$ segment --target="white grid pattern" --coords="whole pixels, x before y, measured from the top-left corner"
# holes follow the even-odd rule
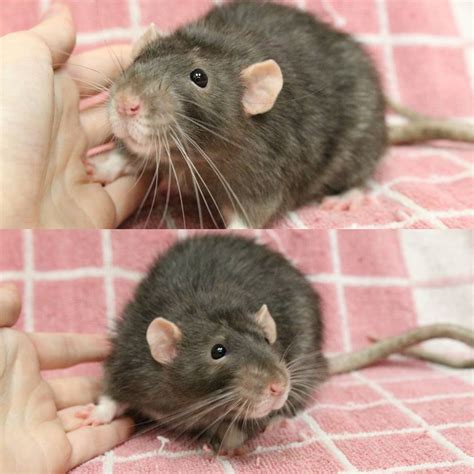
[[[397,398],[381,386],[384,382],[408,383],[413,380],[418,383],[448,376],[457,376],[459,372],[434,367],[432,372],[428,371],[416,376],[410,375],[394,377],[384,376],[369,377],[362,372],[351,375],[341,381],[336,378],[329,383],[337,387],[366,386],[371,387],[381,398],[365,403],[319,403],[297,417],[310,428],[312,435],[307,438],[285,444],[269,446],[261,446],[251,453],[251,457],[269,453],[281,453],[288,449],[304,448],[314,443],[321,443],[347,472],[354,472],[356,468],[344,451],[335,444],[336,441],[371,438],[377,439],[392,435],[422,434],[427,430],[434,440],[456,455],[458,461],[447,463],[445,462],[396,467],[397,471],[459,466],[474,467],[474,460],[457,447],[441,433],[445,430],[456,428],[474,428],[474,421],[445,423],[434,426],[430,425],[410,409],[407,404],[440,400],[471,399],[474,394],[474,389],[453,393],[445,392],[422,396]],[[106,318],[109,328],[116,316],[115,303],[115,281],[126,280],[137,283],[143,274],[115,265],[112,249],[112,241],[115,237],[111,231],[102,231],[100,243],[102,250],[102,267],[88,267],[65,270],[38,271],[34,269],[34,232],[24,231],[22,235],[25,263],[23,271],[0,273],[0,281],[12,280],[25,282],[25,316],[29,311],[30,315],[24,323],[34,329],[33,299],[35,282],[73,281],[84,277],[101,279],[104,283],[106,308]],[[417,426],[413,427],[376,431],[349,433],[326,433],[311,415],[326,410],[336,409],[350,413],[383,406],[392,406],[406,414]],[[377,285],[381,287],[395,286],[428,288],[443,285],[473,285],[473,275],[462,275],[458,278],[413,280],[406,278],[351,276],[343,275],[339,263],[339,233],[334,231],[329,234],[334,273],[308,275],[309,280],[330,283],[341,288],[337,301],[339,315],[347,314],[346,300],[343,296],[345,287],[365,287]],[[162,447],[128,456],[124,456],[111,452],[90,462],[102,462],[103,471],[109,473],[114,472],[114,465],[151,458],[180,459],[202,454],[201,450],[197,449],[174,452],[168,451]],[[270,237],[284,254],[287,249],[276,231],[270,231],[266,235]],[[232,460],[220,460],[222,468],[229,473],[235,472]],[[348,331],[344,343],[345,350],[349,350],[352,345]],[[470,370],[471,378],[461,378],[474,387],[474,381]],[[185,231],[179,231],[179,238],[185,238],[189,234]],[[255,231],[255,236],[261,239],[264,234]],[[122,233],[117,231],[118,236]]]

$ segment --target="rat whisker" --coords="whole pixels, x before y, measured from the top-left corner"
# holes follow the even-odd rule
[[[186,164],[190,172],[191,177],[193,185],[194,194],[195,194],[198,211],[199,220],[201,229],[203,228],[203,218],[201,205],[200,196],[201,195],[207,206],[207,201],[205,201],[204,196],[202,190],[197,181],[195,176],[195,172],[197,171],[188,158],[184,147],[181,143],[177,136],[170,130],[170,134],[174,142]]]
[[[211,431],[212,426],[216,426],[218,427],[220,422],[230,413],[237,407],[240,402],[240,399],[237,400],[230,404],[226,411],[220,415],[211,423],[206,425],[206,427],[191,438],[191,441],[195,441],[201,437],[204,433]],[[215,407],[213,405],[212,409],[219,408],[219,406]],[[228,399],[225,403],[229,403]],[[221,406],[225,406],[225,404],[221,404]],[[233,402],[232,397],[230,402]],[[207,412],[212,411],[211,409]]]
[[[194,176],[197,175],[209,194],[222,219],[223,217],[219,207],[212,193],[206,183],[189,156],[184,146],[179,139],[176,134],[172,132],[176,145],[181,153],[182,156],[191,172],[191,174],[193,177],[193,184],[194,182]],[[204,201],[209,214],[215,226],[218,227],[213,214],[208,204],[201,187],[196,179],[196,184],[198,185],[199,189]],[[187,137],[182,137],[185,139]]]
[[[212,201],[217,210],[222,221],[225,225],[225,220],[222,212],[212,192],[192,161],[192,160],[186,152],[183,156],[187,163],[189,168],[191,165],[194,171],[198,176],[203,184],[206,190],[209,194]],[[179,126],[176,122],[176,124],[183,138],[186,142],[188,138],[183,130]],[[208,206],[208,210],[211,215],[213,222],[216,227],[219,227],[214,219],[213,215]],[[185,150],[184,144],[182,147]]]
[[[164,136],[165,148],[167,155],[169,164],[171,168],[175,178],[177,184],[179,197],[181,206],[183,221],[183,226],[185,230],[186,228],[186,221],[185,212],[182,193],[180,184],[171,156],[168,138],[167,139],[166,134]]]
[[[157,154],[155,154],[155,159],[156,167],[155,172],[147,190],[147,191],[136,214],[135,221],[136,224],[138,218],[143,210],[144,207],[153,187],[155,180],[159,180],[159,167],[160,163]]]
[[[230,186],[223,178],[220,172],[213,169],[209,161],[208,164],[211,169],[216,175],[220,181],[232,205],[235,213],[236,211],[235,204],[230,193],[228,189]],[[201,180],[209,193],[219,213],[223,223],[225,226],[226,222],[224,216],[213,195],[209,188],[201,176]],[[176,121],[175,122],[181,135],[185,141],[195,147],[197,146],[196,142],[182,129]],[[188,156],[190,162],[197,173],[198,172],[192,161]],[[213,221],[216,227],[219,227],[214,219]],[[204,158],[206,161],[207,162],[206,158]]]
[[[198,127],[204,130],[218,138],[239,149],[246,150],[245,147],[233,141],[212,129],[211,129],[209,124],[205,124],[197,120],[197,119],[186,116],[176,111],[176,115],[192,123]]]
[[[223,175],[218,169],[216,165],[212,160],[196,142],[188,136],[189,141],[205,160],[220,180],[223,185],[225,184],[224,189],[228,189],[228,190],[232,195],[239,207],[245,219],[249,224],[250,220],[246,211],[243,205],[230,185]],[[236,212],[235,204],[231,197],[228,193],[228,195],[234,208],[234,212]]]
[[[245,405],[245,401],[237,411],[235,416],[233,418],[223,436],[222,439],[219,449],[219,453],[220,452],[227,436],[230,431],[241,414],[243,409],[244,404]]]

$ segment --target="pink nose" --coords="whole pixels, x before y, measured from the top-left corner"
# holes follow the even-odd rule
[[[272,396],[279,396],[283,393],[285,388],[284,384],[280,383],[273,383],[269,385],[269,391]]]
[[[117,100],[117,111],[120,115],[125,116],[135,116],[140,112],[141,108],[141,103],[138,98],[130,97],[123,97]]]

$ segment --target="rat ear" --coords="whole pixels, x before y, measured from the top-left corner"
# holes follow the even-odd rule
[[[147,330],[146,337],[152,357],[158,362],[162,364],[169,364],[176,356],[176,347],[182,336],[181,330],[173,323],[163,318],[157,318],[152,321]]]
[[[245,112],[249,115],[256,115],[266,113],[272,109],[283,87],[283,76],[279,64],[273,60],[266,61],[254,64],[246,68],[241,75],[245,88],[244,95],[242,101]]]
[[[155,24],[151,23],[143,35],[134,43],[132,51],[132,59],[136,59],[142,51],[147,45],[160,38],[160,34]]]
[[[268,309],[267,305],[263,305],[259,311],[255,315],[257,323],[263,330],[271,345],[276,341],[277,337],[277,331],[276,324]]]

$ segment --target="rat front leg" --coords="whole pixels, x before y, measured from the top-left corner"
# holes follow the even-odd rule
[[[91,181],[103,184],[110,184],[122,176],[131,175],[135,174],[135,169],[126,155],[122,152],[118,150],[114,150],[109,153],[87,158],[85,164],[86,169]]]
[[[241,200],[240,205],[233,206],[228,204],[224,205],[224,217],[226,221],[226,227],[229,229],[247,229],[252,228],[254,229],[263,228],[280,213],[282,200],[280,195],[263,201]]]
[[[232,456],[245,454],[246,450],[244,445],[249,438],[248,434],[235,424],[232,424],[231,421],[223,421],[220,425],[209,441],[210,444],[216,454],[226,456]]]
[[[83,425],[87,425],[96,426],[111,423],[116,418],[121,416],[127,410],[128,406],[125,404],[117,402],[107,395],[100,396],[98,405],[90,404],[79,410],[75,414],[76,418],[80,418],[83,419]]]

